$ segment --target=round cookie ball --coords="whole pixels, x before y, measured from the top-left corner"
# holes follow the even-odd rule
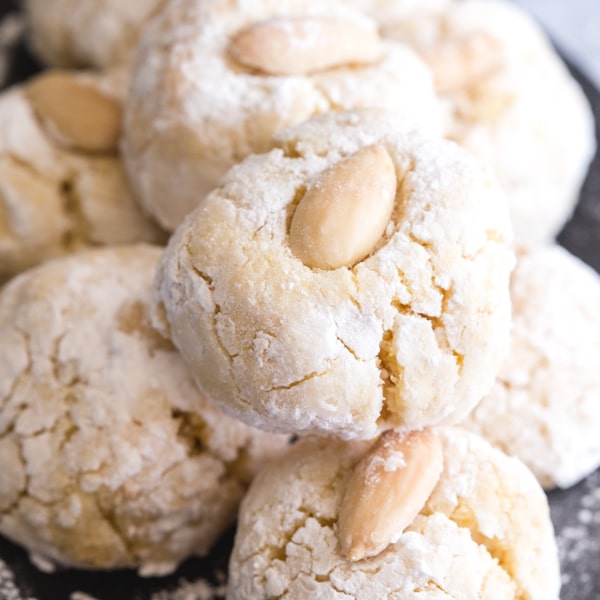
[[[600,414],[598,410],[598,398],[600,394],[600,319],[597,312],[600,302],[600,276],[591,268],[559,246],[521,248],[511,283],[513,326],[509,353],[494,387],[463,424],[510,454],[518,457],[529,466],[544,487],[570,487],[600,466]]]
[[[389,24],[391,20],[410,19],[419,18],[432,12],[441,10],[446,7],[451,0],[347,0],[348,4],[375,18],[382,26]]]
[[[254,472],[285,446],[285,438],[258,432],[226,416],[199,393],[174,347],[149,326],[147,308],[153,274],[161,249],[142,245],[89,251],[48,262],[13,279],[0,292],[0,533],[26,548],[31,555],[47,563],[90,569],[137,568],[142,575],[164,575],[189,556],[205,554],[235,518],[238,504]]]
[[[511,3],[494,0],[455,0],[440,4],[438,9],[410,13],[404,18],[392,19],[382,23],[382,35],[410,45],[431,65],[439,95],[447,109],[446,136],[456,141],[474,155],[492,166],[508,197],[516,240],[525,244],[550,241],[568,220],[577,201],[580,188],[595,150],[594,124],[591,109],[583,93],[539,27],[525,11]]]
[[[558,599],[560,584],[558,555],[546,497],[534,477],[520,461],[506,456],[475,435],[458,429],[447,428],[436,431],[443,449],[442,473],[430,496],[404,531],[395,535],[396,540],[377,555],[352,562],[343,556],[339,540],[340,510],[353,469],[366,452],[365,443],[311,437],[301,440],[283,457],[273,462],[256,477],[241,505],[235,542],[229,565],[228,600],[254,600],[270,598],[334,600],[388,598],[397,600],[455,598],[475,600],[526,598],[533,600]],[[371,515],[377,517],[394,508],[394,503],[403,500],[384,493],[375,496]]]
[[[123,147],[128,176],[145,207],[167,230],[174,230],[205,194],[212,190],[228,168],[251,153],[267,151],[272,134],[324,111],[374,106],[397,110],[425,131],[441,132],[441,114],[429,70],[412,49],[380,39],[375,23],[338,1],[314,3],[307,0],[263,0],[233,3],[222,0],[175,0],[146,28],[138,47],[132,73],[132,88],[126,104]]]
[[[117,151],[123,96],[125,85],[122,72],[98,75],[60,71],[47,71],[22,86],[16,86],[0,94],[0,282],[45,260],[66,254],[90,245],[111,245],[138,242],[164,243],[167,235],[142,213],[130,190]]]
[[[219,187],[206,198],[173,235],[156,274],[154,324],[175,342],[191,369],[200,388],[227,411],[250,424],[269,430],[303,433],[310,432],[367,439],[388,428],[413,429],[464,417],[492,386],[508,344],[510,313],[508,286],[514,260],[506,201],[490,174],[455,144],[442,140],[428,140],[402,129],[403,121],[392,113],[366,110],[324,114],[278,135],[269,153],[251,156],[230,170]],[[377,224],[382,227],[365,258],[334,268],[309,267],[291,247],[291,222],[298,212],[297,206],[319,189],[327,191],[340,212],[332,214],[333,233],[324,235],[321,255],[346,235],[338,222],[362,235],[372,224],[371,218],[390,200],[392,213]],[[393,187],[380,197],[380,182],[375,175],[383,168]],[[333,174],[338,180],[323,187],[322,182]],[[311,232],[321,231],[318,221]]]
[[[127,62],[141,30],[146,21],[165,4],[167,0],[23,0],[29,29],[29,42],[34,52],[48,65],[73,68],[78,67],[106,68]]]

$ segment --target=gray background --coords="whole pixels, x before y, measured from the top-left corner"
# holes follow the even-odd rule
[[[538,19],[543,25],[566,56],[581,68],[596,84],[600,87],[600,0],[514,0]]]

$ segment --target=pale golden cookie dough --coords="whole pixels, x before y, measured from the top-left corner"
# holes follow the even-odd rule
[[[146,208],[165,228],[173,231],[202,198],[215,187],[228,168],[251,153],[266,151],[274,133],[325,111],[374,106],[397,110],[416,126],[428,132],[441,133],[441,110],[435,95],[430,71],[412,49],[380,38],[374,22],[339,1],[313,2],[306,0],[258,0],[250,2],[219,0],[174,0],[145,30],[138,48],[132,74],[132,89],[126,104],[123,151],[128,174],[137,193]],[[234,53],[237,37],[250,28],[267,25],[275,30],[259,31],[251,47],[257,54],[264,45],[268,58],[246,65],[250,50],[245,46],[245,53]],[[265,71],[277,62],[275,73]],[[272,49],[267,44],[279,40]],[[333,64],[321,63],[332,58]]]
[[[311,437],[300,441],[283,457],[273,462],[256,477],[241,505],[235,543],[229,566],[228,600],[284,599],[289,600],[362,600],[383,599],[398,600],[447,598],[477,600],[557,600],[560,586],[558,555],[546,497],[533,476],[520,461],[506,456],[475,435],[458,429],[438,429],[444,453],[442,474],[432,493],[419,513],[397,539],[378,555],[353,562],[344,559],[338,539],[340,506],[352,469],[365,453],[366,444]],[[390,497],[380,495],[373,507],[373,514],[390,509]]]
[[[522,248],[518,254],[517,266],[512,276],[511,287],[513,322],[510,351],[496,383],[491,391],[464,422],[465,426],[477,432],[508,453],[517,456],[526,463],[546,488],[572,486],[600,466],[600,413],[597,406],[600,393],[600,319],[597,311],[600,306],[600,276],[591,268],[559,246]]]
[[[106,68],[126,63],[129,59],[141,30],[145,23],[166,4],[166,0],[23,0],[29,28],[29,41],[34,51],[47,65],[72,68],[77,67]]]
[[[140,245],[92,250],[48,262],[13,279],[0,292],[0,533],[26,548],[38,564],[54,564],[91,569],[135,568],[144,576],[167,574],[188,556],[205,554],[235,518],[238,504],[254,472],[285,446],[286,439],[258,432],[226,416],[198,392],[176,349],[149,326],[147,304],[160,248]]]
[[[456,145],[444,140],[428,140],[402,129],[403,120],[390,112],[364,110],[322,115],[279,134],[270,153],[251,156],[230,170],[216,189],[191,213],[170,241],[157,273],[154,318],[157,326],[176,343],[204,392],[241,420],[267,430],[330,433],[346,438],[370,438],[383,429],[391,427],[411,429],[464,417],[493,385],[508,343],[510,317],[509,274],[514,262],[506,201],[491,175]],[[384,220],[385,231],[367,257],[353,266],[330,269],[310,268],[292,252],[289,241],[290,223],[297,203],[315,180],[342,160],[373,144],[390,157],[396,188],[392,218]],[[374,209],[378,204],[378,196],[368,188],[367,199]],[[341,192],[352,194],[352,186],[339,185]]]
[[[446,135],[492,166],[508,197],[516,240],[525,243],[550,241],[570,217],[595,148],[593,115],[585,96],[540,28],[522,9],[512,3],[495,0],[454,0],[439,3],[438,9],[433,6],[382,21],[382,35],[413,46],[431,66],[440,96],[447,108]],[[376,13],[379,2],[375,2],[373,8]]]
[[[44,260],[66,254],[90,245],[112,245],[139,241],[161,243],[166,239],[165,234],[143,214],[131,192],[117,152],[124,85],[123,75],[120,71],[101,76],[62,71],[49,71],[21,86],[16,86],[0,94],[0,282]]]

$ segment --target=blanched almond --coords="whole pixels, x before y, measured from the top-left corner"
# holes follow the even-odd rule
[[[69,73],[58,71],[49,71],[33,79],[25,88],[29,101],[49,136],[57,143],[70,149],[91,152],[113,153],[117,151],[121,122],[122,107],[119,101],[107,95],[96,86]]]
[[[403,435],[392,431],[386,432],[356,466],[351,476],[341,503],[339,519],[339,535],[342,552],[348,560],[355,561],[378,554],[396,540],[422,509],[438,481],[443,467],[442,444],[432,430],[422,430]]]
[[[353,22],[327,18],[306,17],[308,18],[276,18],[256,23],[238,33],[232,40],[229,46],[229,53],[240,64],[270,75],[292,75],[307,74],[340,66],[355,64],[369,64],[378,60],[382,53],[381,41],[375,28],[366,27]]]
[[[391,158],[384,146],[376,144],[364,148],[335,164],[321,174],[301,199],[292,218],[289,241],[292,252],[307,266],[326,269],[332,269],[344,266],[352,266],[370,253],[381,238],[389,222],[394,207],[397,184],[395,168]]]

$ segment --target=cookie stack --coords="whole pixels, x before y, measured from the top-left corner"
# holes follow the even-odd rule
[[[512,6],[492,0],[317,2],[306,0],[148,0],[127,3],[27,1],[31,44],[53,68],[0,96],[0,277],[8,280],[0,292],[0,520],[0,533],[25,546],[37,562],[95,569],[136,568],[143,575],[165,575],[190,555],[205,555],[237,514],[238,528],[229,567],[228,598],[559,598],[560,580],[557,550],[543,487],[570,486],[600,465],[593,400],[600,386],[595,370],[600,332],[590,324],[600,296],[599,276],[551,242],[572,211],[594,147],[591,113],[582,94],[535,24]]]

